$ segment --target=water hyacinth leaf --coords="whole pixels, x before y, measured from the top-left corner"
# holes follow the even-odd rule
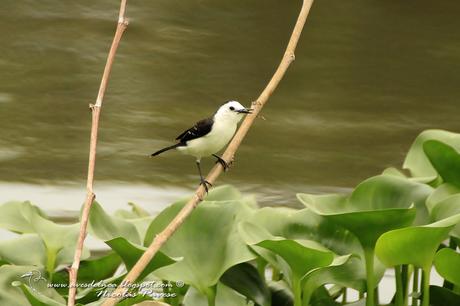
[[[435,306],[456,306],[460,305],[460,295],[447,288],[435,286],[430,286],[429,290],[430,294],[430,305]]]
[[[450,132],[441,130],[425,130],[415,140],[406,156],[403,166],[404,169],[408,169],[411,173],[412,177],[421,177],[430,180],[432,185],[438,185],[440,181],[436,182],[439,175],[424,152],[423,145],[427,140],[437,140],[449,145],[458,150],[460,150],[460,134]]]
[[[441,178],[443,182],[449,183],[457,187],[460,187],[460,155],[453,147],[446,144],[442,142],[435,140],[429,140],[424,143],[423,146],[425,153],[433,166]]]
[[[171,238],[161,250],[171,257],[183,257],[183,260],[170,266],[159,269],[154,273],[160,278],[173,281],[183,281],[195,287],[204,294],[210,287],[214,286],[225,271],[234,265],[254,259],[255,255],[250,251],[237,232],[237,224],[244,218],[252,213],[252,209],[242,201],[232,200],[234,201],[202,202]],[[156,233],[160,232],[164,227],[175,215],[174,211],[181,208],[175,203],[171,208],[166,208],[151,224],[146,237],[154,237]]]
[[[4,240],[0,241],[0,258],[6,262],[10,264],[19,265],[33,265],[39,267],[44,267],[46,264],[46,250],[43,242],[41,238],[36,234],[24,234],[14,239],[8,240]]]
[[[215,305],[222,306],[247,306],[246,298],[238,293],[232,289],[220,283],[217,284],[216,292]],[[190,287],[186,294],[184,298],[183,304],[192,306],[209,306],[208,302],[207,297],[193,287]]]
[[[433,220],[442,220],[449,217],[460,213],[460,194],[456,194],[445,199],[435,204],[434,205],[431,210],[431,216]],[[451,235],[455,237],[460,238],[460,224],[457,224],[453,230],[452,229]]]
[[[110,215],[105,212],[99,203],[94,202],[91,208],[89,217],[88,230],[91,234],[102,240],[107,241],[119,237],[123,237],[133,243],[140,244],[141,242],[141,238],[135,225],[125,219]]]
[[[66,304],[65,299],[60,296],[61,300],[62,301],[57,301],[45,295],[44,295],[38,290],[31,289],[30,287],[23,284],[21,284],[20,287],[29,302],[31,306],[65,306]]]
[[[448,248],[443,248],[436,253],[434,261],[434,264],[437,271],[443,278],[452,283],[460,287],[460,254],[452,249]]]
[[[411,264],[424,269],[430,268],[439,245],[448,235],[451,230],[456,224],[460,222],[460,214],[459,214],[428,225],[411,227],[393,230],[382,235],[378,240],[376,246],[376,254],[381,261],[386,265],[390,267],[405,264]]]
[[[222,283],[243,295],[248,299],[254,301],[258,305],[265,306],[269,306],[271,305],[269,288],[266,286],[265,281],[254,266],[248,263],[241,263],[232,267],[225,272],[220,279]]]
[[[137,246],[131,243],[122,237],[119,237],[105,242],[122,258],[122,259],[125,264],[127,269],[130,270],[143,254],[146,248],[141,246]],[[176,261],[159,251],[143,271],[137,280],[141,280],[149,274],[155,270],[165,266],[173,264]]]
[[[118,268],[122,261],[119,255],[114,252],[110,252],[109,254],[102,256],[98,258],[93,258],[81,261],[77,277],[77,283],[86,284],[90,284],[93,282],[97,282],[100,280],[104,280],[112,277]],[[53,283],[58,284],[62,284],[64,285],[68,283],[69,277],[67,269],[62,269],[55,274],[53,278]],[[66,286],[62,286],[64,287],[62,292],[66,292],[68,290]]]
[[[30,215],[36,214],[46,218],[46,215],[37,207],[27,201],[25,202],[8,202],[0,206],[0,227],[14,232],[21,233],[34,233],[35,231],[34,227],[30,223]]]
[[[282,240],[265,240],[257,243],[257,245],[270,250],[284,259],[291,269],[293,276],[299,279],[315,268],[327,266],[333,261],[334,256],[332,252],[325,249],[320,249],[315,245],[308,241],[302,241],[302,244],[297,241],[284,239]]]
[[[424,203],[426,199],[433,189],[428,186],[393,176],[380,175],[366,180],[357,186],[350,196],[340,195],[318,195],[298,194],[298,199],[314,212],[322,216],[330,219],[346,228],[356,235],[364,248],[373,248],[378,237],[385,232],[393,229],[407,226],[411,224],[415,217],[415,208],[411,204]]]
[[[17,306],[21,306],[28,305],[28,300],[24,295],[19,287],[11,285],[15,282],[21,283],[25,281],[20,276],[35,269],[38,269],[34,266],[23,266],[7,265],[9,264],[0,266],[0,305]]]
[[[455,195],[460,194],[460,188],[457,187],[448,183],[444,183],[436,188],[431,195],[427,198],[426,203],[427,208],[430,214],[431,214],[433,209],[438,203],[443,201],[450,197]]]
[[[316,289],[326,284],[334,284],[354,289],[360,292],[364,292],[366,284],[366,274],[362,267],[362,261],[355,256],[346,255],[344,256],[336,257],[332,263],[328,266],[315,269],[306,275],[304,279],[303,295],[304,305],[308,303],[308,298],[313,295]]]
[[[299,210],[280,207],[266,207],[258,210],[251,216],[247,220],[263,229],[271,235],[293,240],[300,239],[317,241],[336,253],[342,255],[354,253],[358,255],[362,253],[360,244],[354,235],[344,228],[314,213],[307,208]],[[259,242],[266,239],[271,239],[267,236],[258,235],[262,238],[258,242],[253,239],[252,243],[246,239],[252,235],[254,239],[255,232],[253,228],[252,230],[247,230],[242,233],[245,237],[246,242],[252,244]]]

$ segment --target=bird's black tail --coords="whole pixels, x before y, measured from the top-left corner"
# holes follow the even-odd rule
[[[174,149],[182,145],[181,143],[177,143],[171,146],[166,147],[151,154],[152,158],[154,156],[156,156],[164,152],[169,150]]]

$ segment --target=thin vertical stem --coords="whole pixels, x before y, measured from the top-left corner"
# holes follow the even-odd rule
[[[95,197],[93,189],[96,155],[99,121],[100,114],[103,100],[116,52],[122,36],[128,25],[128,21],[124,18],[126,8],[127,0],[121,0],[118,22],[114,37],[107,59],[95,105],[91,104],[90,108],[92,112],[92,119],[90,143],[87,182],[87,193],[81,216],[79,236],[77,242],[72,265],[69,269],[69,293],[67,306],[71,306],[75,305],[75,300],[77,285],[77,276],[82,252],[84,245],[84,241],[86,237],[90,210]]]
[[[364,248],[365,261],[366,269],[367,287],[366,306],[374,306],[375,300],[375,292],[374,287],[375,289],[374,262],[374,250],[370,248],[366,248],[365,250]]]
[[[430,277],[431,267],[426,267],[422,269],[423,273],[422,280],[423,284],[422,291],[422,306],[429,306],[429,301],[430,297],[429,295]]]
[[[395,266],[394,269],[396,285],[396,289],[395,306],[402,306],[403,304],[403,286],[402,279],[401,266]]]
[[[418,306],[419,299],[416,296],[419,292],[420,270],[418,267],[414,266],[413,280],[412,289],[412,306]]]

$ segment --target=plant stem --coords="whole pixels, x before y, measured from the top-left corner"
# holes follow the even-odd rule
[[[295,50],[311,7],[314,0],[303,0],[302,7],[292,33],[287,47],[280,63],[277,69],[269,82],[256,101],[252,103],[253,113],[247,115],[222,156],[223,159],[228,163],[234,159],[234,155],[260,112],[280,83],[290,65],[295,59]],[[172,236],[204,198],[205,192],[203,185],[200,185],[193,196],[182,209],[164,229],[157,235],[137,262],[131,269],[123,280],[123,284],[130,284],[135,281],[166,241]],[[119,286],[113,293],[114,298],[108,298],[103,302],[102,306],[114,306],[127,289]],[[205,179],[213,185],[223,170],[223,166],[218,162]]]
[[[347,302],[347,288],[345,288],[347,287],[343,288],[342,303],[342,305],[345,305]]]
[[[47,253],[46,271],[47,269],[49,281],[51,283],[53,279],[53,277],[56,261],[58,251],[56,250],[47,248],[46,255]]]
[[[431,265],[430,267],[426,267],[422,269],[423,273],[423,277],[422,278],[423,282],[422,295],[422,306],[429,306],[429,293],[430,279]]]
[[[402,306],[403,304],[403,286],[402,281],[401,266],[396,266],[394,267],[395,273],[396,287],[395,306]]]
[[[206,290],[206,294],[208,303],[208,306],[215,306],[216,298],[216,286],[212,287],[207,289],[209,290]]]
[[[125,18],[125,13],[127,0],[121,0],[118,22],[116,30],[107,59],[95,105],[91,104],[90,108],[92,112],[92,119],[88,167],[87,184],[87,193],[80,220],[80,230],[78,239],[76,245],[72,266],[68,269],[69,273],[69,292],[67,306],[75,306],[76,286],[77,276],[82,252],[84,245],[84,241],[86,237],[90,210],[95,197],[93,189],[96,155],[96,151],[98,134],[99,120],[102,104],[116,52],[120,41],[123,34],[129,23]]]
[[[412,306],[418,306],[419,299],[418,299],[416,295],[418,294],[419,288],[419,275],[420,270],[418,267],[414,266],[413,283],[412,293],[413,297],[412,298]]]
[[[402,280],[403,296],[403,305],[406,306],[408,305],[408,297],[409,277],[410,279],[409,272],[409,265],[407,264],[405,264],[401,266],[401,276]]]
[[[374,306],[375,300],[374,287],[375,289],[374,270],[374,250],[371,248],[366,248],[364,249],[365,261],[366,269],[367,287],[366,306]]]
[[[299,278],[295,276],[293,278],[292,284],[293,283],[294,302],[294,306],[302,306],[302,295],[301,282]]]

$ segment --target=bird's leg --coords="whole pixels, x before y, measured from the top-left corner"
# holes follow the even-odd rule
[[[230,166],[226,161],[219,156],[215,154],[211,154],[216,158],[217,158],[216,164],[217,162],[219,163],[223,166],[224,170],[224,171],[228,171],[228,170]]]
[[[200,165],[200,160],[196,160],[196,162],[198,169],[200,177],[200,185],[204,185],[203,186],[205,189],[206,193],[208,193],[208,184],[210,188],[211,186],[212,188],[212,184],[210,182],[206,181],[204,177],[203,178],[202,173]]]

